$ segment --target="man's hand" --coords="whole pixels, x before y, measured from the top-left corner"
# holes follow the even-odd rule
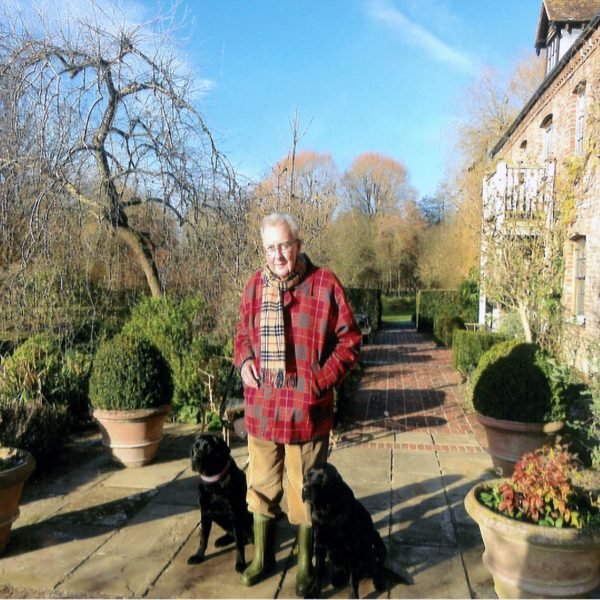
[[[241,372],[241,376],[243,383],[246,387],[255,388],[259,388],[259,377],[258,372],[255,365],[254,359],[249,359],[242,364]]]

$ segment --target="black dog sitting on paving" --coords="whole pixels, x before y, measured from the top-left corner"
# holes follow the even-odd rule
[[[387,551],[385,544],[374,526],[371,516],[365,508],[355,497],[353,492],[333,465],[328,463],[312,468],[305,474],[302,493],[304,501],[310,503],[315,545],[315,576],[307,597],[319,598],[321,592],[326,561],[329,560],[331,584],[336,588],[348,583],[350,577],[352,598],[359,598],[359,584],[362,579],[371,578],[376,589],[380,591],[386,588],[388,574],[396,575],[384,567]]]
[[[191,459],[192,469],[199,474],[198,492],[201,515],[200,522],[200,543],[197,552],[187,560],[188,564],[197,564],[203,561],[213,521],[227,533],[215,541],[216,547],[223,547],[235,541],[236,551],[235,567],[237,572],[242,572],[245,567],[245,545],[252,542],[253,534],[253,520],[246,503],[247,484],[245,475],[230,455],[230,448],[221,437],[210,434],[198,434],[191,447]]]

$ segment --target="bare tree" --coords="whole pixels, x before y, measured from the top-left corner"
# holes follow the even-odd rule
[[[376,153],[363,153],[355,159],[344,175],[342,182],[350,208],[356,209],[368,216],[381,216],[399,209],[405,201],[414,200],[415,192],[408,182],[408,174],[404,165],[389,157]]]
[[[428,285],[454,286],[478,266],[480,256],[482,205],[481,196],[483,179],[493,167],[493,160],[489,153],[542,80],[544,64],[539,58],[528,56],[512,65],[503,73],[489,69],[482,70],[476,80],[466,88],[457,102],[454,131],[447,137],[455,141],[452,150],[453,159],[447,176],[436,195],[444,199],[445,219],[439,226],[431,228],[424,238],[419,273],[422,281]]]
[[[198,221],[198,213],[232,191],[235,183],[228,165],[217,149],[212,136],[198,110],[194,80],[174,54],[167,31],[158,35],[150,24],[131,24],[115,4],[88,0],[82,12],[37,14],[33,20],[4,10],[0,80],[7,115],[12,117],[5,130],[14,142],[13,150],[0,156],[0,171],[14,170],[29,174],[36,190],[19,188],[16,193],[33,195],[29,227],[30,241],[35,242],[44,226],[43,213],[68,205],[85,211],[81,221],[116,235],[129,249],[141,267],[153,296],[163,293],[151,235],[134,226],[129,214],[134,207],[153,202],[179,226],[189,221]]]
[[[276,163],[268,176],[259,183],[256,189],[256,206],[260,207],[258,212],[262,214],[272,210],[287,210],[297,214],[302,226],[304,241],[311,252],[320,260],[324,259],[323,234],[330,223],[339,204],[339,198],[337,194],[338,172],[330,155],[317,153],[309,150],[295,151]]]
[[[530,169],[527,178],[522,172],[515,175],[514,170],[501,163],[495,174],[486,180],[484,191],[486,199],[484,215],[484,242],[482,250],[482,286],[487,298],[497,303],[505,310],[514,310],[519,313],[527,342],[540,341],[547,323],[547,311],[553,303],[559,305],[562,272],[562,245],[564,224],[562,210],[554,201],[554,170],[552,165],[546,168]]]

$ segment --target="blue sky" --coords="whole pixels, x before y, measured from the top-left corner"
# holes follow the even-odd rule
[[[268,171],[273,164],[287,154],[292,140],[291,123],[297,114],[303,134],[298,148],[331,154],[341,172],[362,152],[373,151],[383,153],[405,164],[419,196],[435,193],[451,151],[450,124],[459,113],[461,92],[485,65],[502,69],[527,53],[532,53],[541,0],[329,0],[188,0],[179,7],[189,12],[182,32],[183,51],[207,86],[201,101],[202,113],[222,149],[240,172],[255,180]],[[155,0],[143,1],[148,8]]]

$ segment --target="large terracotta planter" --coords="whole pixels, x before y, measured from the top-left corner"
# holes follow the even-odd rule
[[[127,467],[141,467],[151,462],[156,456],[161,439],[162,441],[164,424],[171,407],[171,404],[151,409],[125,410],[113,410],[93,409],[93,417],[98,421],[101,431],[103,444],[109,451],[113,460]]]
[[[469,492],[464,502],[467,512],[479,525],[485,548],[483,556],[483,563],[493,576],[495,590],[498,598],[563,598],[582,597],[600,584],[600,529],[574,529],[545,527],[518,521],[496,513],[479,502],[475,496],[481,489],[498,482],[491,481],[474,486]]]
[[[514,470],[514,466],[524,453],[533,451],[547,444],[554,445],[558,434],[564,427],[564,422],[536,423],[529,423],[496,419],[477,413],[477,418],[484,428],[487,436],[488,450],[495,468],[499,475],[510,478]]]
[[[9,540],[12,524],[18,517],[20,513],[19,509],[19,505],[25,481],[35,469],[35,460],[32,454],[24,450],[18,450],[24,461],[12,468],[0,470],[0,554],[3,553]],[[10,448],[0,447],[0,458],[6,458],[15,450]]]

